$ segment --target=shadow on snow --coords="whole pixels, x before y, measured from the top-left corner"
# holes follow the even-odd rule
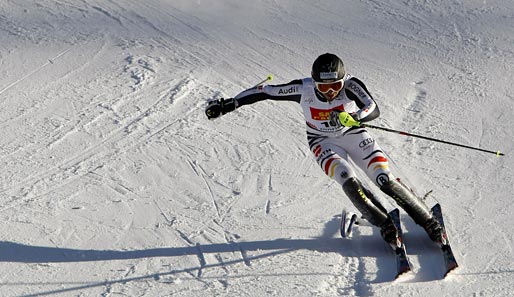
[[[252,261],[300,250],[316,251],[322,253],[338,253],[343,257],[376,258],[378,269],[376,278],[370,282],[367,278],[363,262],[355,279],[362,290],[368,290],[371,283],[379,283],[391,281],[395,271],[395,263],[392,251],[382,240],[376,231],[370,235],[364,235],[357,231],[353,239],[344,240],[335,235],[339,230],[339,218],[335,217],[327,223],[321,237],[302,239],[278,239],[255,241],[203,244],[185,247],[171,247],[140,250],[119,251],[115,250],[85,250],[55,247],[33,246],[12,242],[0,241],[0,262],[36,263],[64,263],[121,260],[160,257],[180,257],[190,255],[197,256],[200,260],[200,265],[192,267],[136,277],[105,281],[40,293],[25,296],[36,296],[48,295],[120,283],[149,279],[154,279],[158,280],[162,277],[183,273],[196,273],[200,276],[198,272],[206,269],[243,263],[250,266]],[[202,260],[205,254],[213,254],[226,253],[240,253],[244,256],[240,259],[219,263],[209,264]],[[409,246],[408,254],[426,254],[432,251],[426,249],[426,241],[414,235],[409,237],[413,244]],[[438,278],[434,276],[424,277],[416,281],[430,281]],[[246,252],[259,252],[258,255],[248,256]],[[341,270],[341,274],[349,273]]]

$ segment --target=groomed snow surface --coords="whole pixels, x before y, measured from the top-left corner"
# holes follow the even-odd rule
[[[341,0],[172,0],[6,0],[0,2],[0,296],[511,296],[514,291],[513,173],[514,105],[512,70],[514,63],[514,2],[495,0],[410,1]],[[208,99],[234,96],[272,73],[275,85],[308,76],[314,58],[328,51],[343,58],[348,72],[364,81],[383,113],[373,124],[504,153],[505,157],[380,131],[370,131],[388,154],[393,172],[425,199],[429,207],[440,201],[460,269],[444,280],[441,254],[420,228],[402,211],[405,240],[415,274],[402,282],[393,282],[395,258],[374,227],[359,226],[351,240],[341,240],[338,229],[342,208],[354,209],[338,184],[323,174],[308,148],[304,121],[298,103],[262,101],[209,122],[203,113]],[[365,182],[378,194],[390,211],[397,206],[360,174]]]

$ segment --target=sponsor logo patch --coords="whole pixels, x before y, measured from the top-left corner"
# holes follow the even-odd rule
[[[344,111],[344,106],[342,105],[329,109],[319,109],[312,107],[310,107],[311,117],[314,120],[323,121],[330,120],[330,112],[334,110],[343,111]]]
[[[377,184],[381,187],[386,183],[389,181],[389,176],[386,174],[384,173],[382,173],[378,175],[376,179]]]
[[[363,148],[373,143],[374,141],[374,139],[372,138],[368,138],[359,143],[359,147],[362,148]]]
[[[349,88],[355,92],[361,97],[366,97],[366,93],[359,87],[354,83],[350,83],[349,86]]]
[[[299,87],[293,86],[287,89],[279,89],[278,94],[284,95],[287,94],[297,93],[298,92],[298,88]]]
[[[320,79],[337,79],[337,77],[338,73],[336,72],[320,72]]]

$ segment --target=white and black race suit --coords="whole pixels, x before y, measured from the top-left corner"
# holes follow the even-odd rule
[[[356,127],[345,127],[330,121],[330,112],[334,110],[339,111],[345,111],[352,114],[353,118],[361,122],[366,122],[377,118],[380,114],[377,104],[364,85],[360,80],[347,74],[345,80],[343,89],[335,99],[329,102],[316,90],[312,78],[298,79],[282,85],[268,85],[260,86],[243,91],[235,97],[237,107],[264,100],[293,101],[298,102],[302,108],[307,126],[307,139],[311,150],[325,174],[334,179],[342,186],[349,177],[355,177],[355,173],[348,162],[348,156],[363,170],[374,183],[380,187],[392,178],[387,159],[384,153],[373,137],[364,128]]]
[[[348,161],[349,156],[356,165],[360,167],[376,185],[380,187],[392,178],[387,159],[384,153],[373,137],[364,128],[356,127],[345,127],[339,124],[331,123],[330,118],[330,112],[334,110],[349,112],[357,121],[366,122],[377,118],[380,113],[375,101],[367,90],[366,86],[358,79],[347,74],[345,78],[343,89],[335,99],[329,102],[316,90],[312,78],[298,79],[282,85],[268,85],[260,86],[243,91],[235,97],[237,108],[263,100],[294,101],[300,103],[305,119],[309,146],[318,163],[326,174],[342,185],[349,177],[356,177]]]

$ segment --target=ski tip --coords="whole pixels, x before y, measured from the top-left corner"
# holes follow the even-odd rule
[[[400,212],[398,208],[396,208],[394,209],[387,214],[392,215],[400,214],[398,213]]]
[[[343,209],[341,215],[340,230],[340,234],[342,238],[347,238],[346,229],[346,225],[345,225],[347,213],[347,210],[345,209]]]
[[[355,224],[357,219],[357,215],[354,213],[345,209],[344,209],[341,216],[340,231],[341,237],[344,238],[351,238],[352,236],[353,225]]]

